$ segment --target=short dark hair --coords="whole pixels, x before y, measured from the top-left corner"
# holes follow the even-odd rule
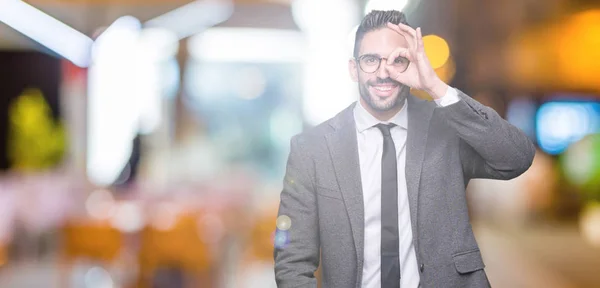
[[[356,32],[355,39],[353,56],[357,59],[360,48],[361,43],[366,33],[386,27],[388,22],[395,24],[401,23],[410,26],[407,22],[406,17],[404,13],[396,10],[380,11],[382,10],[373,10],[364,17],[361,22]]]

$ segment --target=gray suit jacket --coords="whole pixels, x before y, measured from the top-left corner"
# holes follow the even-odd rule
[[[414,245],[420,269],[421,287],[489,287],[483,260],[470,223],[465,194],[465,190],[469,180],[475,178],[510,179],[518,176],[529,168],[534,158],[535,147],[522,131],[505,121],[492,109],[483,105],[458,90],[460,101],[447,107],[437,107],[435,103],[422,100],[411,95],[408,99],[408,131],[406,161],[406,177]],[[280,197],[279,215],[288,215],[292,221],[289,229],[276,231],[279,240],[274,252],[276,281],[279,287],[317,287],[314,271],[322,264],[322,287],[360,287],[362,281],[364,230],[364,210],[355,124],[352,110],[355,103],[331,119],[292,138],[283,190]]]

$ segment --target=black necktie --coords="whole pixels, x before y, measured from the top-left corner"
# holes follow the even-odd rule
[[[397,170],[397,159],[395,146],[389,130],[396,125],[377,124],[376,127],[383,133],[383,149],[381,165],[381,228],[381,288],[400,288],[400,282],[399,239],[398,216],[398,193]]]

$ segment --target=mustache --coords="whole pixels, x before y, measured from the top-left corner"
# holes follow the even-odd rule
[[[368,81],[369,86],[370,85],[383,84],[394,84],[399,86],[403,85],[401,83],[388,77],[389,78],[381,79],[383,78],[378,78],[374,81]]]

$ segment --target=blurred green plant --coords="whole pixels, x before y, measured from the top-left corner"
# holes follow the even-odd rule
[[[55,166],[61,162],[66,148],[66,137],[64,128],[60,120],[55,121],[52,116],[50,108],[43,95],[39,89],[32,88],[28,88],[10,104],[9,111],[9,120],[8,155],[11,165],[11,169],[19,171],[34,171],[47,169]]]
[[[559,160],[561,164],[562,171],[567,181],[579,189],[583,194],[585,200],[600,201],[600,134],[592,134],[584,137],[580,140],[573,144],[560,156]]]

